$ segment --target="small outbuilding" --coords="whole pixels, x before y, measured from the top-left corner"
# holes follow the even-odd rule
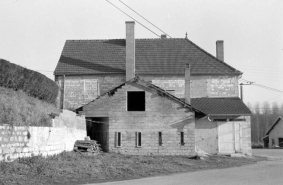
[[[266,133],[264,137],[262,138],[264,142],[264,147],[269,147],[269,148],[273,146],[283,146],[283,118],[280,116],[274,123]]]

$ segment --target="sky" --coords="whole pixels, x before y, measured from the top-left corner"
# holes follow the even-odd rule
[[[244,103],[249,102],[253,104],[256,102],[283,103],[283,0],[277,0],[162,0],[121,0],[173,38],[184,38],[186,31],[190,40],[211,54],[216,55],[216,40],[224,40],[224,61],[235,68],[243,72],[242,79],[282,91],[277,92],[253,85],[244,85]],[[125,21],[133,20],[122,13],[105,0],[0,0],[0,58],[4,59],[27,68],[38,71],[54,80],[53,74],[63,48],[66,39],[110,39],[125,38]],[[118,0],[108,0],[117,6],[160,36],[162,32],[155,28],[125,6]],[[158,37],[137,23],[135,29],[135,38],[156,38]]]

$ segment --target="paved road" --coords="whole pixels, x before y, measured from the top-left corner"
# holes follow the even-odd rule
[[[210,170],[178,174],[163,176],[124,181],[101,183],[103,185],[152,185],[150,184],[159,185],[175,185],[179,184],[181,185],[186,184],[195,185],[228,185],[226,184],[233,185],[264,185],[275,185],[283,184],[283,158],[280,158],[282,150],[281,152],[280,150],[276,151],[272,150],[260,151],[257,150],[252,153],[259,155],[273,156],[273,158],[269,158],[272,160],[260,162],[256,164],[238,167],[223,169]]]
[[[283,158],[283,149],[253,149],[252,152],[253,155],[264,156],[279,158]]]

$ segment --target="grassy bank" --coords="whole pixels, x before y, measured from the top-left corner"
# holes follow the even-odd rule
[[[252,164],[265,159],[261,158],[233,158],[225,156],[213,156],[203,160],[197,160],[184,156],[133,156],[105,153],[94,156],[89,156],[71,152],[67,152],[46,158],[40,157],[33,157],[22,159],[9,163],[4,162],[0,163],[0,184],[21,184],[25,185],[30,184],[77,184],[89,182],[97,182],[105,180],[126,179],[138,178],[150,176],[168,174],[172,173],[194,171],[208,169],[217,169]]]
[[[55,114],[59,114],[59,110],[55,106],[55,105],[44,102],[32,97],[28,96],[22,91],[15,91],[11,89],[0,87],[0,125],[5,124],[25,126],[50,126],[51,122],[51,117],[49,116],[51,113]]]

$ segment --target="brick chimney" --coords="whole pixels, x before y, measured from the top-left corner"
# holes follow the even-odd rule
[[[161,39],[166,39],[167,37],[167,35],[166,34],[162,34],[161,37]]]
[[[224,61],[224,41],[223,40],[219,40],[217,41],[216,42],[216,58],[222,61]]]
[[[186,64],[185,69],[185,102],[189,104],[191,104],[190,91],[190,64]]]
[[[135,23],[134,21],[126,21],[126,81],[127,81],[134,78],[135,76],[135,33],[134,29]]]

